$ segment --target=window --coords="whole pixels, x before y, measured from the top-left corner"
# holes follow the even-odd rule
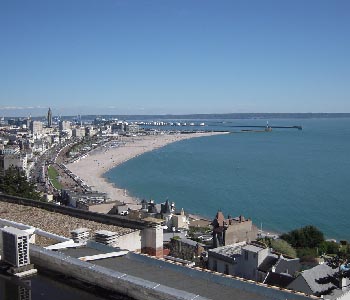
[[[248,260],[248,251],[244,251],[244,256],[245,260]]]

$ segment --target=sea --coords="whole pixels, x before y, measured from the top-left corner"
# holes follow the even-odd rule
[[[204,122],[206,126],[176,127],[152,127],[158,129],[189,129],[227,131],[233,132],[228,134],[184,140],[144,154],[126,162],[105,174],[106,178],[139,199],[152,199],[159,203],[167,199],[174,201],[178,210],[183,207],[185,211],[212,219],[219,209],[226,215],[237,216],[242,215],[251,218],[256,225],[264,230],[281,233],[307,225],[313,225],[322,230],[327,238],[350,240],[350,118],[305,118],[297,119],[250,119],[168,120],[174,122],[198,124]],[[99,300],[108,299],[97,292],[84,287],[84,291],[67,282],[64,278],[59,279],[40,273],[26,280],[18,280],[0,274],[0,300],[15,299],[73,299]],[[265,132],[264,128],[236,127],[234,126],[265,126],[268,120],[270,126],[302,126],[302,130],[273,128],[272,132]],[[115,295],[114,299],[127,299],[124,297]],[[261,131],[242,131],[244,129]]]
[[[314,225],[324,233],[326,238],[350,241],[350,118],[299,118],[295,119],[238,119],[194,120],[170,120],[181,122],[205,123],[205,126],[193,126],[189,129],[215,130],[219,131],[226,130],[232,132],[228,134],[197,138],[177,142],[151,152],[146,153],[122,164],[105,174],[106,179],[119,187],[127,190],[129,194],[140,199],[155,200],[158,204],[167,200],[175,202],[177,210],[183,208],[187,212],[213,219],[217,211],[221,210],[226,215],[237,216],[242,215],[253,220],[256,226],[266,231],[282,233],[307,225]],[[234,126],[266,126],[268,121],[270,126],[302,126],[302,130],[273,128],[272,132],[265,132],[264,128],[236,127]],[[157,129],[174,129],[174,127],[162,128]]]

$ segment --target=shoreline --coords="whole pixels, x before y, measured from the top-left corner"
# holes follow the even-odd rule
[[[103,146],[90,152],[88,155],[76,162],[67,164],[66,166],[71,172],[79,177],[95,191],[107,193],[108,199],[111,201],[118,201],[127,204],[137,204],[139,199],[128,195],[126,190],[119,188],[116,184],[109,181],[104,176],[109,170],[127,161],[145,153],[161,148],[172,143],[193,138],[213,136],[216,135],[226,134],[229,132],[205,132],[203,133],[175,134],[167,134],[151,136],[122,137],[115,142],[121,144],[116,147],[105,147]]]
[[[95,191],[107,193],[108,197],[110,201],[118,201],[127,204],[139,204],[140,199],[132,196],[128,195],[128,191],[118,187],[116,183],[112,183],[104,176],[109,170],[118,166],[127,161],[145,153],[164,147],[172,143],[193,138],[206,137],[217,135],[227,134],[229,132],[205,132],[203,133],[177,134],[169,134],[149,136],[123,137],[115,143],[124,144],[114,148],[108,148],[100,147],[90,152],[86,157],[82,158],[77,162],[67,164],[66,167],[76,175],[80,177],[84,181]],[[263,235],[270,236],[278,236],[288,231],[283,231],[267,228],[262,229]],[[209,220],[210,217],[186,211],[195,219]],[[325,235],[325,240],[341,240],[341,238],[334,239],[333,237]]]

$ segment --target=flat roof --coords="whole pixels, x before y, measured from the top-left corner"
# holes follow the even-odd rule
[[[246,242],[239,242],[241,243],[236,243],[231,245],[227,245],[225,246],[212,249],[209,250],[209,252],[214,253],[220,254],[221,255],[230,257],[234,255],[241,254],[241,250],[246,244]]]
[[[261,251],[265,249],[265,248],[258,246],[250,244],[247,245],[243,247],[242,248],[242,249],[252,252],[256,252],[256,253]]]
[[[110,258],[94,261],[94,264],[98,265],[131,275],[137,277],[154,282],[177,289],[200,295],[214,300],[231,299],[233,298],[243,300],[257,300],[261,299],[266,300],[271,298],[252,292],[248,292],[240,289],[237,289],[219,284],[191,276],[183,272],[179,272],[155,265],[148,264],[143,262],[136,261],[131,259],[127,256],[122,257]]]
[[[95,265],[101,266],[106,268],[160,284],[166,286],[198,295],[215,300],[229,299],[250,300],[270,300],[271,298],[255,292],[227,286],[197,277],[192,276],[184,269],[181,271],[177,271],[160,265],[156,259],[154,259],[154,263],[138,260],[131,258],[135,254],[119,257],[107,258],[93,261],[94,266]],[[76,258],[89,255],[94,255],[102,252],[94,249],[84,247],[84,248],[69,249],[61,251],[65,254]]]
[[[80,247],[76,248],[70,248],[59,250],[59,252],[63,253],[68,256],[70,256],[76,258],[87,256],[91,256],[101,254],[108,253],[107,251],[97,250],[92,248],[84,247]]]

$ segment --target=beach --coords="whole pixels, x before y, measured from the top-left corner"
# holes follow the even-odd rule
[[[137,204],[137,199],[130,196],[126,191],[107,181],[103,176],[109,170],[129,160],[142,154],[165,146],[169,144],[183,140],[194,138],[223,134],[223,132],[204,132],[202,133],[176,134],[168,134],[141,136],[129,137],[121,137],[118,141],[118,146],[105,145],[107,147],[100,147],[88,153],[88,155],[73,163],[67,164],[67,168],[76,175],[78,176],[95,191],[107,193],[108,197],[110,201],[118,201],[129,204]]]

